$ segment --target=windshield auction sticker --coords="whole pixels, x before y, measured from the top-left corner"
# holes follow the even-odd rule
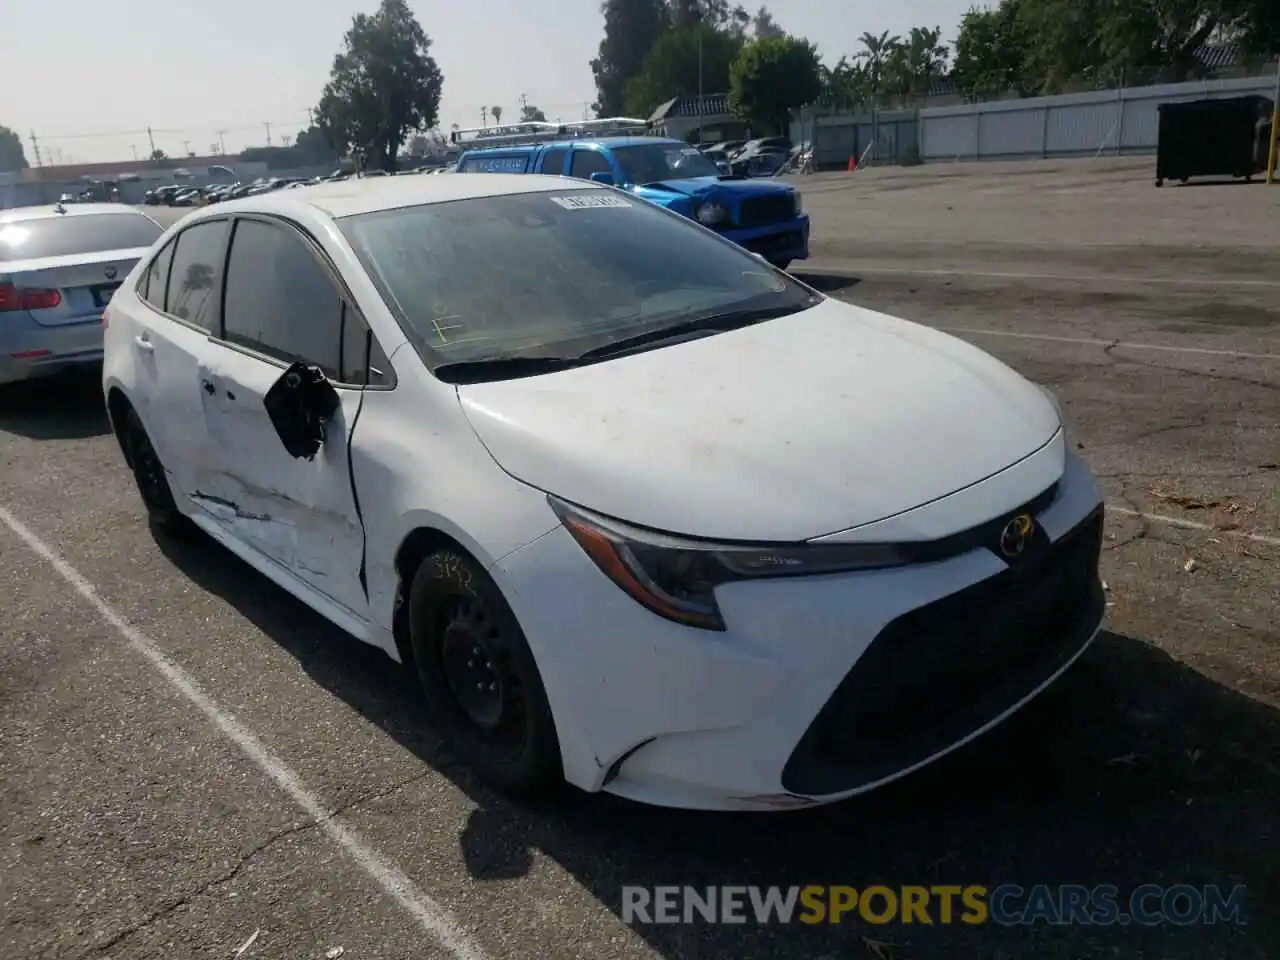
[[[625,199],[607,194],[599,196],[586,195],[566,196],[555,196],[549,197],[553,202],[568,210],[604,208],[629,208],[633,205]]]

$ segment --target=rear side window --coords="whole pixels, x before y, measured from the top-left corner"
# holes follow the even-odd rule
[[[32,218],[0,224],[0,261],[31,259],[150,247],[163,233],[162,227],[141,213],[76,214]]]
[[[565,157],[568,151],[562,148],[550,149],[544,154],[540,169],[540,172],[550,175],[559,175],[563,174]]]
[[[611,167],[607,158],[600,152],[588,149],[574,149],[570,176],[585,179],[590,179],[591,175],[598,172],[611,173]]]
[[[207,331],[214,331],[216,323],[219,292],[221,287],[229,221],[219,220],[195,224],[178,234],[166,297],[166,312]]]
[[[169,271],[173,257],[175,241],[171,240],[154,258],[148,268],[139,289],[140,296],[150,305],[161,312],[166,310],[165,302]]]

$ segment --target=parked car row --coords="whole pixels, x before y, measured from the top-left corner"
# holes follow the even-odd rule
[[[699,144],[699,148],[719,165],[726,165],[730,174],[743,177],[753,177],[772,176],[788,162],[795,149],[789,138],[780,136],[754,139],[746,141],[733,141]]]

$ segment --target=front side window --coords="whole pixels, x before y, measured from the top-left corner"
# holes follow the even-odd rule
[[[712,160],[694,147],[672,143],[664,144],[640,145],[615,148],[614,154],[626,182],[641,185],[671,179],[686,179],[698,177],[714,177],[720,174]]]
[[[747,311],[799,312],[816,302],[811,292],[739,248],[654,205],[610,189],[575,189],[470,199],[351,216],[337,221],[382,295],[430,367],[453,362],[574,355],[646,332],[695,319]]]
[[[343,299],[330,277],[300,236],[290,227],[252,220],[242,220],[237,223],[228,260],[224,315],[224,339],[287,362],[299,361],[316,365],[332,378],[341,378],[341,335]]]
[[[165,302],[165,312],[207,331],[213,331],[216,325],[218,301],[221,284],[229,221],[218,220],[198,223],[184,230],[177,236]]]
[[[164,232],[155,221],[139,213],[104,213],[100,214],[73,214],[34,218],[0,223],[0,262],[94,253],[104,251],[149,248]]]

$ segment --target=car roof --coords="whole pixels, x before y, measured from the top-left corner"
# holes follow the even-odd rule
[[[205,209],[193,216],[201,219],[231,213],[272,213],[284,215],[309,207],[336,219],[344,217],[412,206],[505,195],[541,193],[567,189],[576,191],[607,188],[583,180],[551,176],[511,174],[457,174],[447,177],[380,177],[314,184],[299,190],[279,191],[227,201]]]
[[[670,145],[691,146],[685,142],[672,138],[664,138],[644,136],[617,136],[596,138],[568,138],[531,144],[521,144],[504,147],[495,146],[491,147],[478,146],[465,151],[463,155],[490,153],[511,153],[532,151],[542,148],[562,148],[576,144],[602,147],[612,149],[634,146],[651,145]]]
[[[64,206],[61,213],[55,208],[55,204],[50,203],[37,206],[18,207],[0,211],[0,222],[11,222],[58,217],[69,217],[102,214],[114,214],[127,213],[145,217],[146,215],[132,205],[121,203],[78,203]]]

